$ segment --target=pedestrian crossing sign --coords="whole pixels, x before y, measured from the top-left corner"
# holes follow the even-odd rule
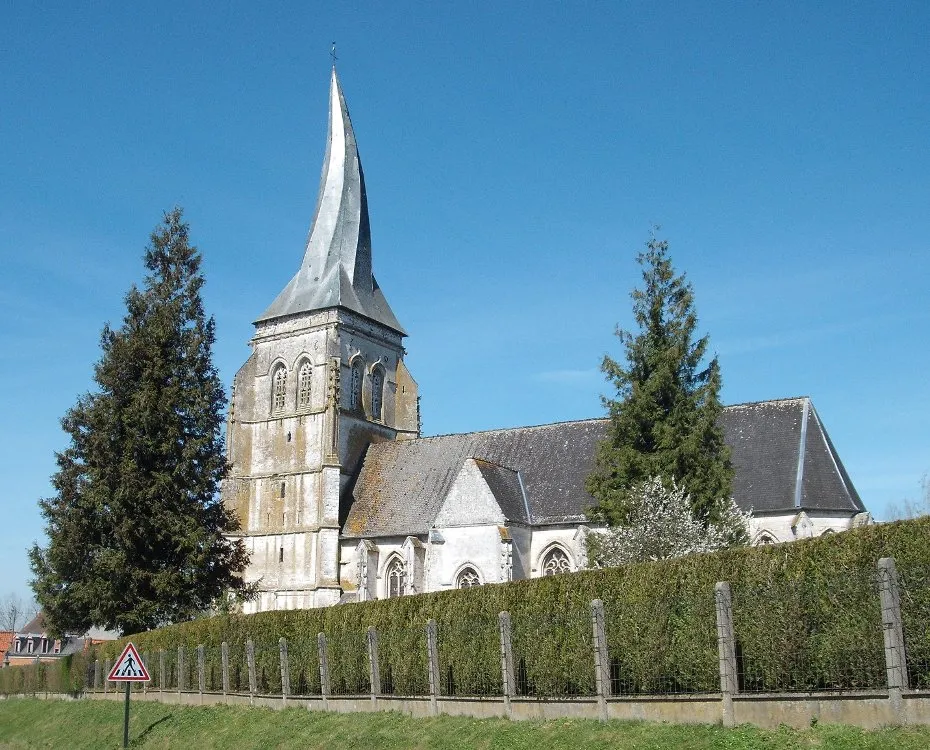
[[[130,642],[126,646],[111,670],[107,679],[112,682],[147,682],[151,679],[145,666],[134,645]]]

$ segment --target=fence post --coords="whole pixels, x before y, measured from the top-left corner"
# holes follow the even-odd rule
[[[440,686],[440,682],[438,656],[438,630],[436,621],[432,618],[428,620],[426,627],[426,639],[428,662],[428,669],[430,696],[430,703],[431,715],[435,716],[439,714],[438,707],[438,697]]]
[[[104,696],[108,693],[108,685],[109,681],[107,678],[109,674],[110,670],[110,659],[104,659],[103,668],[104,666],[102,684]]]
[[[256,673],[255,662],[254,643],[251,638],[246,641],[246,654],[248,670],[250,702],[250,705],[254,703],[254,698],[256,694]]]
[[[715,586],[715,595],[720,679],[722,699],[722,721],[724,726],[731,727],[735,725],[733,697],[738,691],[738,685],[736,664],[735,641],[732,612],[732,594],[729,582],[718,582]]]
[[[100,681],[100,662],[99,658],[95,659],[94,666],[93,682],[92,687],[95,692]]]
[[[203,694],[205,690],[205,647],[203,644],[199,644],[197,648],[198,674],[198,691],[200,695],[200,702],[203,703]]]
[[[287,706],[287,698],[290,692],[289,677],[289,669],[287,643],[285,637],[279,638],[279,652],[281,676],[282,705]]]
[[[499,616],[500,648],[501,656],[502,683],[505,713],[508,718],[512,717],[512,698],[515,693],[515,675],[513,665],[512,640],[512,630],[510,614],[506,611],[500,611]]]
[[[591,603],[595,675],[595,682],[601,721],[606,721],[608,717],[608,705],[607,700],[611,694],[610,669],[609,656],[606,638],[605,613],[603,601],[595,598]]]
[[[331,692],[330,676],[328,656],[327,640],[325,633],[319,632],[317,637],[319,665],[321,686],[321,696],[323,709],[328,710],[328,703]]]
[[[221,644],[222,692],[225,697],[228,694],[230,685],[229,680],[229,653],[228,642],[224,641]]]
[[[900,590],[894,558],[881,558],[878,562],[878,577],[881,607],[887,683],[891,708],[900,723],[905,723],[906,719],[903,701],[903,692],[909,688],[909,684],[900,600]]]
[[[368,651],[370,671],[370,684],[371,700],[373,708],[376,708],[378,704],[378,698],[381,693],[381,687],[378,654],[378,634],[375,626],[369,626],[367,630],[367,635]]]
[[[159,692],[163,693],[165,685],[166,677],[165,656],[165,652],[163,649],[159,651]]]
[[[180,704],[181,696],[184,685],[184,666],[185,668],[184,659],[184,646],[179,646],[177,650],[178,651],[177,662],[178,665],[177,670],[177,689]]]

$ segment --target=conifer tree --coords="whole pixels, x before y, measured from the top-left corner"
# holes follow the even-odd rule
[[[237,519],[222,504],[217,491],[227,469],[222,436],[225,395],[212,359],[214,320],[205,316],[201,298],[201,256],[191,244],[181,210],[175,207],[153,233],[143,259],[148,272],[141,290],[134,285],[125,297],[127,312],[118,331],[105,326],[101,336],[102,357],[95,367],[96,390],[80,397],[61,422],[71,444],[57,456],[58,469],[53,478],[54,495],[39,502],[46,523],[47,547],[33,546],[29,552],[35,593],[53,632],[85,632],[92,624],[131,633],[191,618],[231,591],[243,589],[240,573],[248,560],[243,544],[223,535],[237,529]]]
[[[629,521],[631,488],[658,476],[669,490],[675,485],[690,496],[695,517],[707,525],[730,498],[733,473],[729,458],[729,451],[717,422],[722,410],[718,395],[721,385],[720,367],[716,357],[703,367],[708,337],[694,338],[697,321],[692,287],[683,274],[677,275],[668,252],[668,243],[652,236],[637,259],[642,269],[643,286],[632,291],[634,318],[640,330],[635,334],[617,327],[616,334],[626,350],[623,364],[605,354],[601,367],[617,395],[601,398],[609,415],[608,435],[598,446],[594,468],[585,485],[596,500],[590,516],[611,525],[624,525]]]

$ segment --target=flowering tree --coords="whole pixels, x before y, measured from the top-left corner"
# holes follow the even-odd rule
[[[750,513],[739,508],[731,498],[720,506],[715,518],[707,524],[696,518],[690,496],[673,480],[665,484],[660,477],[652,477],[644,481],[632,485],[628,493],[628,514],[625,523],[589,534],[587,538],[588,561],[591,567],[609,567],[629,563],[673,558],[694,553],[709,552],[743,544],[748,542]]]

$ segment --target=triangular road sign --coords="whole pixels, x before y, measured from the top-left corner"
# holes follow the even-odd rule
[[[147,682],[151,679],[145,666],[134,645],[130,642],[126,646],[108,675],[108,681],[121,682],[130,682],[134,681]]]

